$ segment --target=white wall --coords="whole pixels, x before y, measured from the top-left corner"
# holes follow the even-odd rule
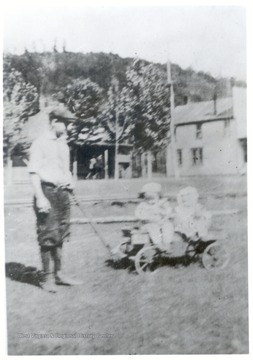
[[[239,143],[236,136],[236,123],[234,119],[230,120],[230,128],[225,133],[224,121],[220,120],[220,121],[207,122],[202,124],[202,139],[196,139],[196,124],[178,126],[176,133],[176,149],[182,149],[183,155],[183,164],[178,168],[181,175],[198,175],[231,174],[235,174],[239,172],[238,159],[240,157],[239,150]],[[191,148],[196,148],[201,146],[203,149],[203,165],[193,165]],[[169,146],[168,151],[168,165],[167,163],[168,176],[173,175],[172,158],[171,148]]]

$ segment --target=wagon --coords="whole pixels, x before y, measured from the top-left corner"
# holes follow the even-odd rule
[[[194,240],[187,238],[184,234],[177,232],[174,233],[173,240],[171,244],[170,251],[166,250],[162,251],[153,244],[147,232],[142,231],[139,227],[131,228],[126,228],[122,229],[122,233],[125,239],[115,250],[115,253],[118,253],[120,259],[127,258],[134,264],[135,269],[138,274],[142,274],[146,272],[152,271],[160,264],[167,260],[176,262],[179,258],[186,265],[193,263],[199,263],[204,268],[211,271],[225,268],[229,261],[230,255],[222,243],[222,240],[217,235],[207,240],[203,240],[200,238]]]
[[[199,262],[205,269],[210,270],[221,269],[225,268],[229,261],[230,257],[228,252],[222,244],[222,238],[216,235],[207,240],[199,238],[196,241],[191,239],[179,232],[175,232],[174,235],[170,251],[166,250],[162,251],[155,246],[149,236],[149,234],[137,226],[133,228],[124,228],[122,231],[125,240],[116,247],[117,248],[112,249],[97,226],[96,222],[87,215],[85,211],[80,205],[73,193],[72,194],[74,202],[80,209],[83,215],[87,217],[88,221],[99,238],[108,251],[113,261],[116,262],[120,261],[124,258],[128,259],[133,263],[138,274],[141,274],[145,272],[152,271],[158,264],[167,259],[172,260],[181,259],[186,264]]]

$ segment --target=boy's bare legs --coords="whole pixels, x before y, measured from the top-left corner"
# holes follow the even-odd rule
[[[55,293],[56,291],[56,289],[54,281],[54,277],[51,271],[50,270],[51,250],[50,248],[41,246],[40,250],[42,265],[42,267],[45,278],[42,286],[44,290]]]
[[[57,275],[60,273],[62,266],[62,246],[58,246],[53,249],[52,248],[51,254],[54,264],[54,274]]]
[[[70,285],[66,278],[65,280],[61,272],[62,264],[62,246],[57,246],[52,249],[51,254],[54,265],[54,269],[55,283],[58,285],[66,285],[66,286]]]
[[[171,252],[172,248],[173,237],[174,233],[174,227],[172,222],[165,222],[162,226],[162,237],[163,243],[165,247],[168,252]]]
[[[156,247],[157,248],[162,251],[166,250],[165,249],[165,248],[162,241],[162,237],[161,226],[160,224],[153,223],[149,223],[144,225],[144,229],[148,232],[149,235],[151,240]]]
[[[62,246],[57,246],[52,249],[51,254],[54,264],[54,268],[55,284],[58,285],[72,286],[73,285],[80,285],[83,283],[82,282],[71,279],[62,274],[62,270],[61,272],[62,266]]]
[[[49,249],[45,247],[41,247],[40,250],[42,265],[43,273],[44,271],[45,275],[49,274],[50,272],[50,260],[51,256],[50,255],[50,251]]]

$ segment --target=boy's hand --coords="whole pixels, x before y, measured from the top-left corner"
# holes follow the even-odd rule
[[[65,187],[68,191],[73,192],[74,188],[74,187],[73,183],[69,183],[65,185],[67,186]]]
[[[51,207],[49,200],[44,196],[42,197],[37,197],[36,200],[37,200],[36,204],[40,213],[48,213]]]
[[[67,190],[71,192],[74,190],[74,186],[73,183],[65,183],[67,184],[63,184],[59,185],[59,188],[62,188]]]

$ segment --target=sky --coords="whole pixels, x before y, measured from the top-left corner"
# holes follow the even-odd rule
[[[131,6],[111,7],[106,6],[40,7],[30,7],[22,8],[14,7],[5,10],[4,17],[4,52],[23,53],[25,48],[31,51],[51,50],[55,41],[60,52],[65,41],[67,51],[80,52],[111,52],[124,57],[139,57],[153,62],[166,63],[168,59],[184,68],[191,67],[197,71],[204,71],[216,76],[236,77],[237,79],[246,80],[246,23],[245,8],[237,6],[144,6],[135,7]]]

